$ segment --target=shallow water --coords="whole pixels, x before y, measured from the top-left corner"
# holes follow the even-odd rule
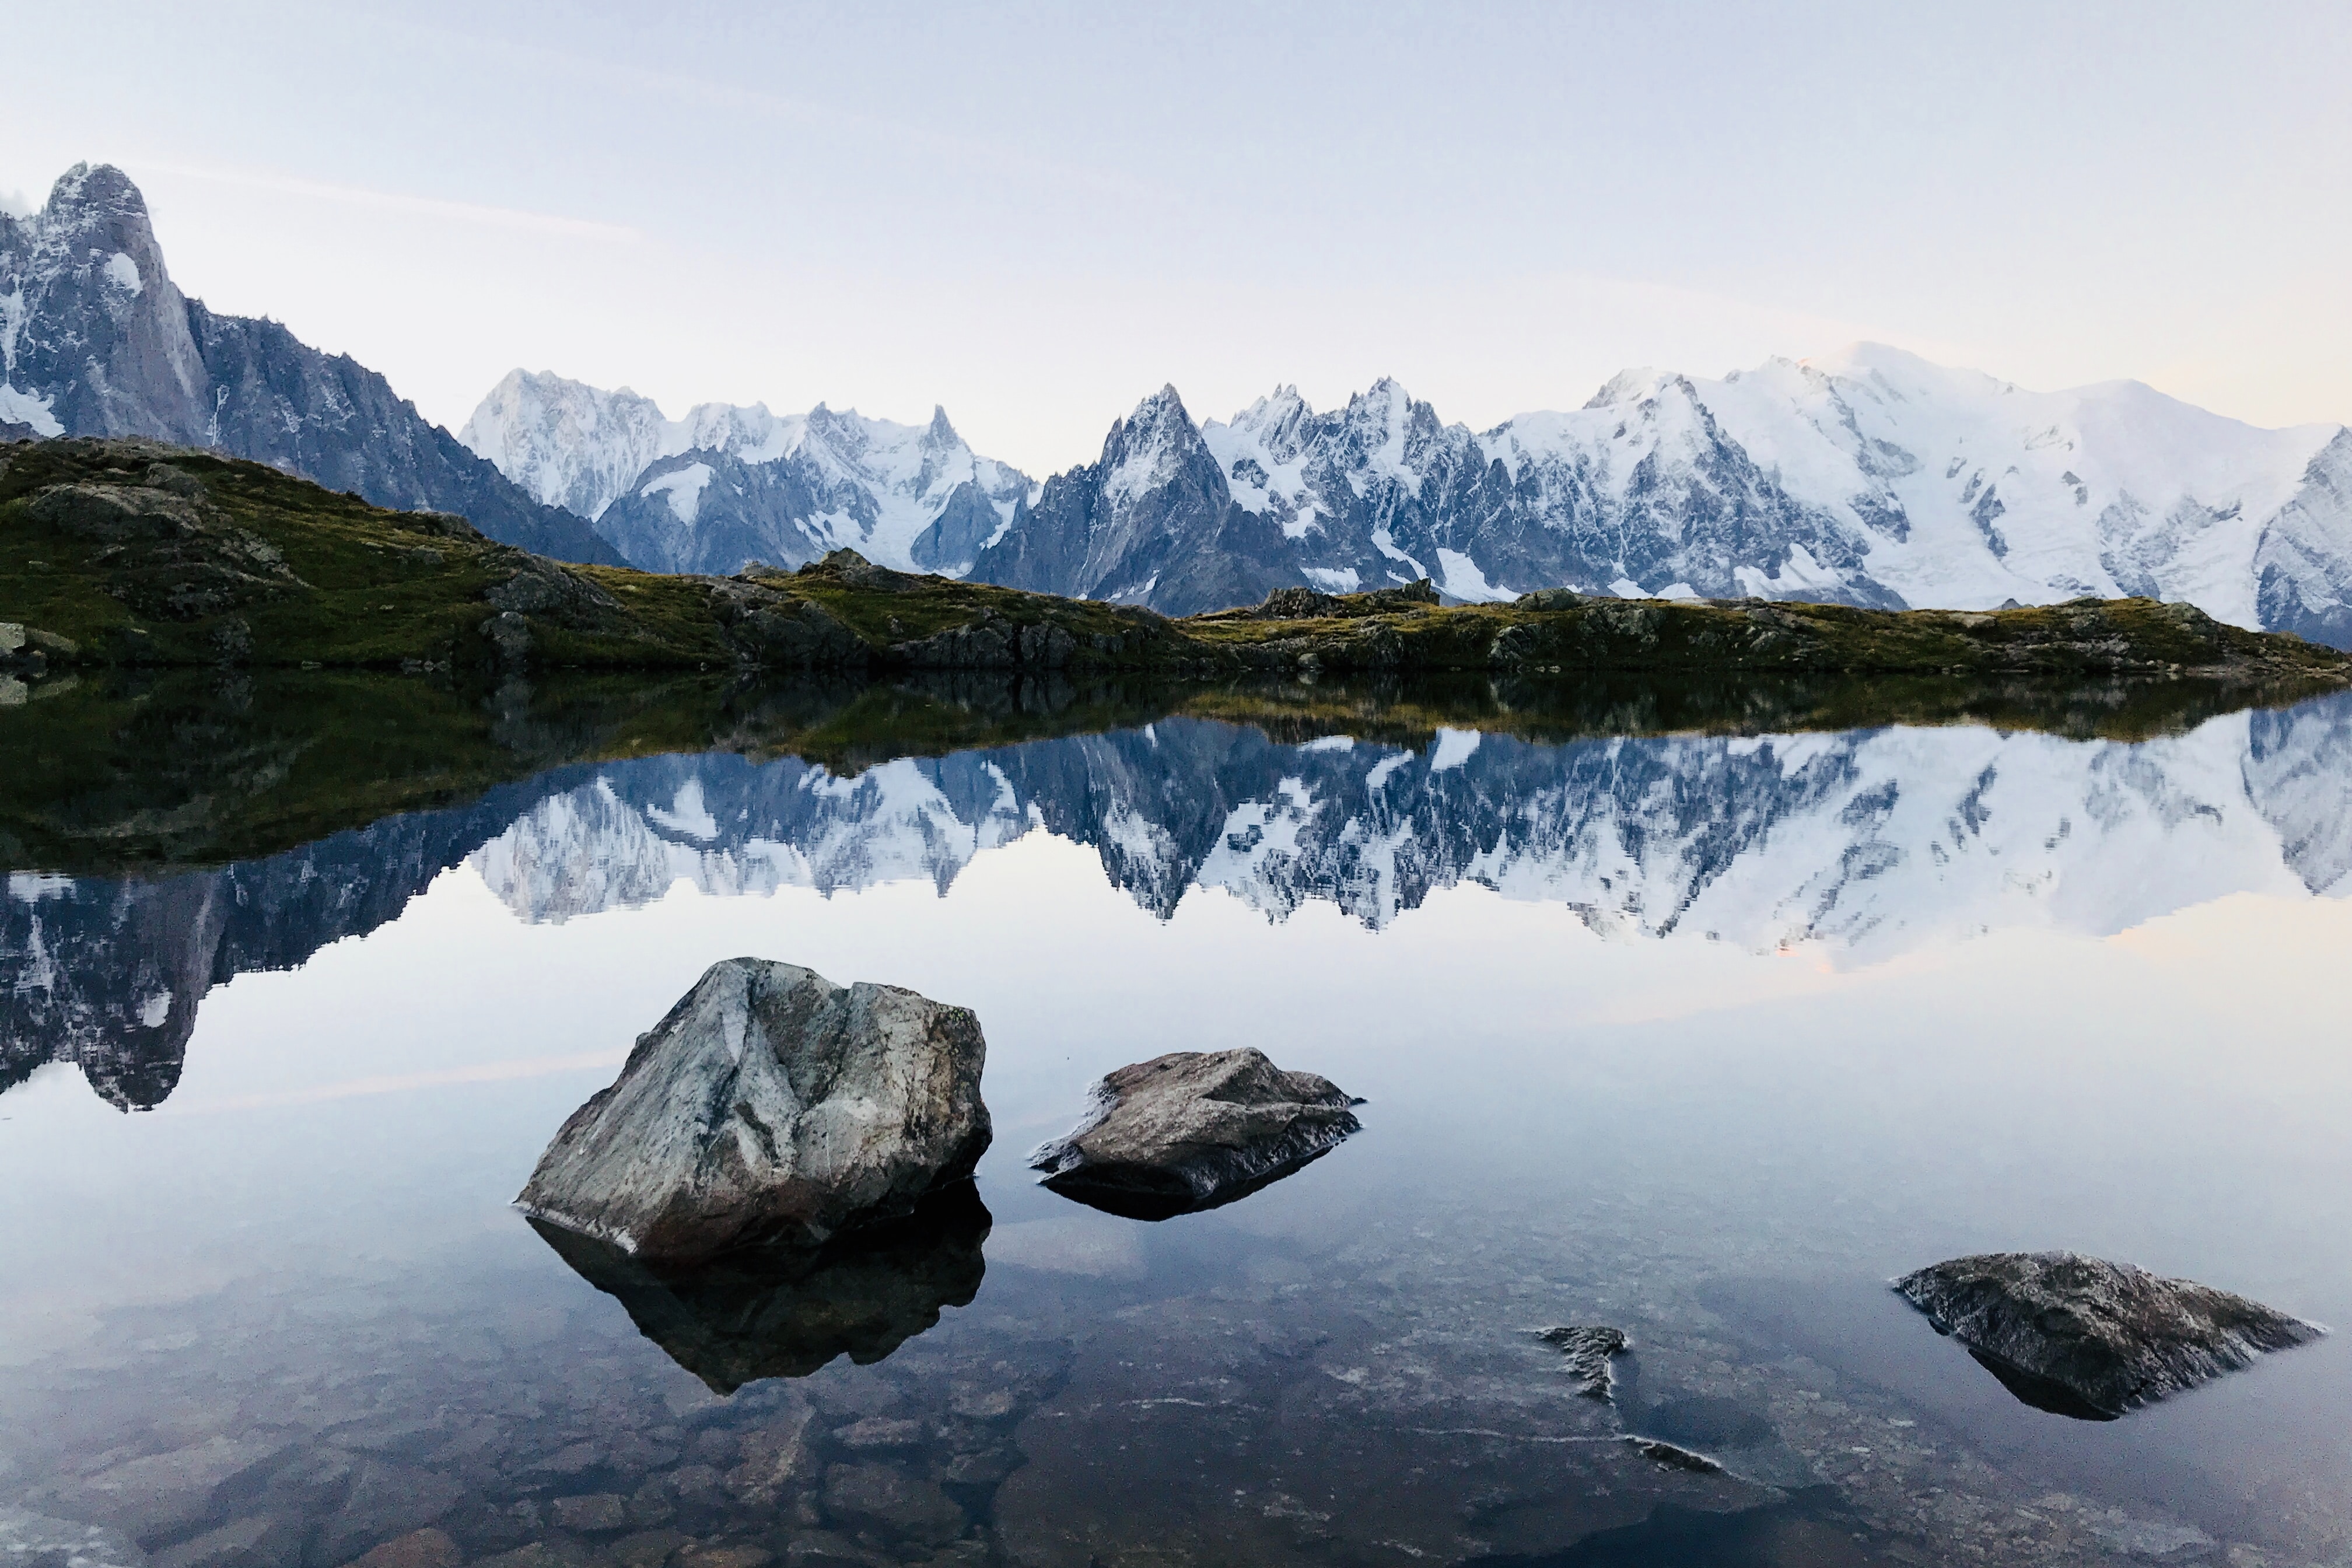
[[[2324,1323],[2352,1323],[2351,994],[2352,700],[2332,699],[2132,743],[1969,727],[1532,742],[1460,727],[1401,744],[1188,720],[840,769],[717,752],[579,764],[262,859],[127,880],[16,873],[0,902],[0,1539],[23,1563],[330,1568],[391,1542],[380,1562],[621,1564],[1520,1561],[1566,1563],[2352,1561],[2352,1356],[2338,1335],[2111,1424],[2070,1421],[2025,1406],[1885,1289],[1891,1275],[1964,1251],[2066,1247],[2229,1287]],[[996,1139],[969,1211],[800,1289],[858,1324],[833,1341],[788,1312],[715,1349],[709,1317],[600,1290],[508,1205],[548,1136],[709,963],[744,952],[911,987],[980,1014]],[[1247,1044],[1365,1097],[1362,1134],[1233,1206],[1150,1225],[1085,1209],[1033,1185],[1021,1154],[1072,1120],[1097,1074],[1161,1051]],[[1624,1329],[1613,1405],[1578,1397],[1536,1329],[1566,1322]],[[1650,1458],[1625,1436],[1662,1438],[1720,1463],[1698,1472]]]

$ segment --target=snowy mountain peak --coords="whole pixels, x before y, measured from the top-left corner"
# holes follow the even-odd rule
[[[458,433],[461,442],[544,503],[564,508],[592,521],[656,458],[667,454],[672,428],[656,404],[625,387],[608,393],[555,374],[516,369],[496,385]]]
[[[1654,395],[1660,379],[1660,374],[1648,366],[1624,369],[1601,385],[1582,406],[1588,411],[1634,403]]]
[[[1116,423],[1107,437],[1100,462],[1105,476],[1104,493],[1114,508],[1165,485],[1202,446],[1201,437],[1172,383],[1143,399],[1127,418]]]
[[[734,572],[752,559],[789,567],[842,545],[896,568],[965,570],[981,545],[1002,531],[1033,488],[1024,475],[970,451],[940,405],[923,425],[903,425],[819,403],[805,415],[777,416],[764,405],[701,404],[672,421],[650,400],[627,391],[608,392],[558,376],[516,371],[500,382],[468,421],[461,439],[539,497],[596,521],[600,531],[635,563],[656,570]]]
[[[171,282],[142,195],[124,173],[110,164],[77,163],[56,181],[42,209],[23,218],[0,212],[0,421],[26,424],[44,437],[95,428],[106,434],[178,433],[205,378],[201,358],[186,330],[186,300]],[[110,371],[101,361],[98,333],[121,345],[127,364]],[[158,383],[151,390],[124,370],[147,370]]]

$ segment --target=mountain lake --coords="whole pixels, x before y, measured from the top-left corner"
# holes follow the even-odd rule
[[[2272,706],[1905,708],[1622,701],[1532,721],[1488,696],[1382,691],[1267,700],[942,691],[718,703],[712,723],[664,731],[624,692],[449,697],[435,724],[394,679],[320,689],[312,733],[276,697],[229,689],[58,691],[0,716],[0,1564],[21,1568],[828,1568],[839,1565],[2216,1563],[2352,1563],[2352,1347],[2341,1332],[2107,1422],[2030,1406],[1888,1289],[1894,1276],[1959,1254],[2063,1247],[2222,1287],[2338,1330],[2352,1322],[2352,695]],[[978,1014],[994,1137],[975,1184],[877,1247],[815,1268],[752,1266],[673,1293],[580,1268],[510,1205],[545,1143],[710,963],[745,954],[909,988]],[[1077,1119],[1098,1076],[1163,1052],[1251,1046],[1362,1098],[1360,1133],[1238,1203],[1151,1223],[1088,1208],[1039,1186],[1024,1156]],[[1610,1398],[1585,1396],[1541,1329],[1622,1330]]]

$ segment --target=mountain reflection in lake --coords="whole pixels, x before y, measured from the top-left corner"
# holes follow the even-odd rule
[[[0,904],[0,1544],[31,1558],[184,1568],[416,1568],[877,1563],[1505,1560],[1556,1562],[2309,1562],[2352,1553],[2352,1365],[2336,1338],[2111,1424],[2070,1423],[2025,1406],[1885,1289],[1888,1276],[1962,1250],[2064,1245],[2209,1280],[2338,1326],[2352,1319],[2344,945],[2352,935],[2352,699],[2328,699],[2128,742],[1971,726],[1533,740],[1465,723],[1406,736],[1378,724],[1279,742],[1265,728],[1187,716],[856,767],[714,752],[572,763],[254,860],[124,879],[17,871]],[[529,1225],[505,1206],[547,1137],[710,961],[740,952],[782,958],[971,1005],[987,1028],[996,1142],[962,1207],[831,1254],[665,1275]],[[1231,1205],[1148,1226],[1038,1188],[1020,1162],[1102,1071],[1164,1051],[1247,1044],[1369,1097],[1365,1131],[1338,1153]],[[1614,1405],[1580,1397],[1534,1329],[1575,1321],[1626,1330]],[[1662,1464],[1629,1434],[1711,1456],[1717,1469]]]

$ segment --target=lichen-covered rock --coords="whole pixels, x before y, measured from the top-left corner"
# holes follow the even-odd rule
[[[862,983],[844,988],[800,966],[744,957],[718,963],[652,1031],[640,1037],[618,1079],[575,1111],[544,1152],[517,1203],[534,1217],[588,1235],[646,1258],[691,1259],[755,1244],[817,1245],[845,1229],[908,1215],[922,1196],[968,1176],[991,1139],[991,1121],[979,1092],[985,1045],[975,1016],[902,989]]]
[[[1139,1218],[1161,1218],[1229,1203],[1298,1169],[1360,1129],[1349,1096],[1313,1073],[1283,1071],[1255,1047],[1213,1052],[1176,1052],[1118,1069],[1094,1085],[1089,1110],[1071,1131],[1034,1150],[1030,1161],[1052,1190],[1107,1211]]]
[[[2248,1365],[2260,1354],[2305,1343],[2326,1333],[2325,1329],[2231,1292],[2064,1251],[1973,1255],[1933,1265],[1895,1280],[1895,1289],[1927,1316],[1937,1331],[1958,1340],[2021,1401],[2043,1409],[2084,1419],[2113,1419],[2126,1411]]]

